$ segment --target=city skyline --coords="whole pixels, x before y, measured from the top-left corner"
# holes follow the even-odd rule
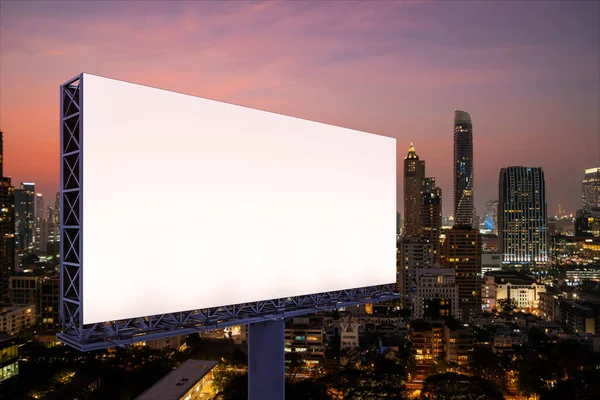
[[[402,159],[411,141],[428,165],[428,175],[437,177],[436,184],[449,194],[452,186],[453,109],[467,110],[474,120],[474,157],[477,179],[476,214],[483,215],[486,201],[497,199],[498,170],[514,164],[545,168],[549,215],[562,203],[570,213],[581,207],[581,182],[585,170],[600,166],[600,105],[599,4],[593,2],[488,4],[468,2],[439,3],[385,2],[369,5],[357,3],[183,3],[33,3],[1,2],[0,66],[1,70],[0,127],[5,133],[5,174],[12,177],[13,185],[31,181],[49,199],[58,189],[58,86],[76,73],[83,71],[398,138],[398,193],[402,193]],[[447,195],[443,205],[445,215],[451,214],[452,200]],[[466,24],[454,23],[459,14]],[[69,14],[69,23],[59,16]],[[28,91],[23,91],[23,82],[28,82]],[[401,211],[402,196],[396,200]]]

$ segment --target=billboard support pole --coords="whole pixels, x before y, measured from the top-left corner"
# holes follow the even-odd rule
[[[277,400],[285,398],[285,370],[284,347],[284,328],[285,324],[283,319],[273,320],[248,324],[248,400]]]

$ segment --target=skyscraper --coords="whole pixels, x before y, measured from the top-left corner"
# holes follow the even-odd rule
[[[34,225],[35,183],[21,183],[20,189],[15,189],[14,201],[15,199],[15,218],[16,240],[16,246],[17,250],[30,251],[33,249]]]
[[[420,232],[419,219],[420,198],[423,182],[423,174],[424,162],[420,161],[418,156],[415,151],[413,144],[411,143],[406,157],[404,163],[404,236],[418,236]]]
[[[542,168],[534,168],[518,166],[501,168],[499,183],[499,203],[498,218],[499,240],[499,251],[502,255],[503,264],[509,264],[517,266],[530,265],[544,266],[548,260],[547,204],[546,206],[544,173]]]
[[[473,226],[474,208],[474,175],[472,125],[470,116],[466,111],[455,110],[454,129],[454,223],[458,225],[466,225]]]
[[[442,192],[441,188],[433,188],[433,190],[423,192],[421,196],[420,219],[421,235],[426,241],[431,243],[433,247],[433,262],[439,266],[441,262],[441,247],[440,238],[442,222]]]
[[[45,219],[45,214],[44,199],[42,193],[36,193],[35,196],[35,216],[34,216],[36,221],[39,219]]]
[[[8,300],[8,290],[9,276],[13,274],[14,265],[15,247],[14,243],[15,237],[14,212],[14,189],[11,185],[11,181],[10,177],[4,177],[3,172],[3,134],[0,130],[0,301]]]
[[[600,167],[593,168],[585,170],[585,175],[582,184],[582,209],[585,211],[590,211],[595,208],[600,208]]]
[[[495,235],[499,234],[498,233],[498,200],[490,200],[486,202],[486,211],[484,223],[485,224],[485,228]]]
[[[481,262],[482,244],[481,235],[478,229],[474,229],[469,225],[454,225],[451,229],[446,232],[446,237],[444,243],[444,252],[443,263],[445,268],[453,268],[456,273],[456,282],[458,286],[459,316],[463,322],[469,322],[470,318],[481,312]]]

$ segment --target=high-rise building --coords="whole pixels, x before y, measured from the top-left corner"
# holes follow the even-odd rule
[[[443,264],[445,268],[454,268],[456,276],[456,282],[458,286],[459,308],[459,313],[460,319],[464,322],[469,322],[471,317],[475,316],[481,312],[481,260],[482,246],[481,235],[478,229],[474,229],[468,225],[455,225],[453,228],[447,231],[444,243],[444,251]]]
[[[40,193],[36,193],[35,196],[35,214],[34,216],[36,221],[39,219],[45,219],[46,215],[45,214],[44,199],[42,194]]]
[[[433,190],[423,192],[421,198],[420,217],[421,235],[424,239],[432,244],[433,250],[433,262],[439,266],[441,262],[441,245],[440,238],[442,223],[442,192],[441,188],[433,188]]]
[[[404,227],[403,236],[418,236],[420,232],[419,219],[420,196],[422,191],[424,162],[420,161],[418,156],[415,151],[413,144],[411,143],[406,157],[404,161]]]
[[[473,226],[474,210],[474,172],[472,124],[470,115],[466,111],[455,110],[454,125],[454,223],[460,225],[466,225]]]
[[[53,223],[55,224],[59,224],[60,214],[60,193],[58,193],[57,192],[55,201],[54,206],[49,206],[48,209],[48,221]]]
[[[585,211],[590,211],[596,208],[600,208],[600,167],[593,168],[585,170],[585,175],[582,184],[582,209]]]
[[[50,231],[50,224],[47,219],[36,218],[34,233],[34,249],[35,254],[41,255],[45,255],[47,251],[48,238]]]
[[[498,213],[499,245],[499,251],[502,255],[503,263],[518,266],[528,265],[533,266],[545,266],[548,260],[547,204],[546,206],[544,173],[542,168],[535,168],[516,166],[501,169],[499,183],[499,208]]]
[[[21,183],[20,189],[15,189],[15,218],[16,240],[16,249],[22,251],[32,251],[33,249],[34,226],[35,187],[35,183]]]
[[[3,176],[3,134],[0,130],[0,302],[8,300],[8,291],[9,277],[13,272],[15,261],[15,219],[14,196],[14,189],[11,184],[11,178]]]
[[[401,295],[401,303],[404,308],[411,308],[412,300],[416,293],[416,277],[415,272],[417,268],[432,267],[434,262],[433,251],[433,245],[427,241],[420,237],[413,237],[404,237],[400,240],[399,249],[399,260],[398,264],[397,285]]]
[[[498,200],[490,200],[486,202],[486,211],[484,223],[485,225],[485,229],[489,231],[496,236],[498,233]]]

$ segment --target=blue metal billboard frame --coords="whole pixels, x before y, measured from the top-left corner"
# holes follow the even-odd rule
[[[60,190],[60,309],[62,332],[56,336],[62,342],[84,352],[117,346],[125,346],[138,342],[213,330],[230,326],[278,320],[301,315],[333,310],[354,305],[392,300],[399,297],[393,290],[393,284],[381,285],[290,297],[210,308],[193,310],[90,324],[83,324],[83,265],[82,252],[83,234],[82,205],[83,171],[82,148],[84,137],[82,133],[83,115],[83,73],[60,86],[60,143],[61,149]]]

